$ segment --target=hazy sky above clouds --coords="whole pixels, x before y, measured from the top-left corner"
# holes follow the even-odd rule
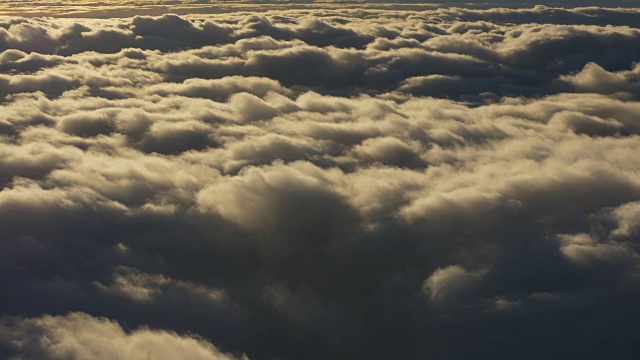
[[[112,6],[106,2],[83,5],[44,0],[39,2],[3,2],[0,10],[0,118],[0,359],[81,359],[438,359],[630,359],[636,355],[640,292],[640,9],[630,8],[525,6],[516,8],[469,8],[417,5],[305,4],[185,3]]]
[[[524,0],[375,0],[349,1],[294,1],[216,0],[59,0],[42,0],[36,1],[14,0],[3,0],[0,4],[0,15],[21,16],[108,17],[128,17],[138,15],[161,15],[165,13],[190,14],[205,13],[225,13],[235,11],[247,11],[262,12],[268,9],[315,9],[339,4],[342,9],[355,11],[359,8],[368,7],[388,9],[393,8],[400,8],[417,10],[436,7],[457,7],[483,9],[487,9],[499,7],[514,8],[530,8],[536,6],[562,7],[567,8],[579,7],[602,6],[612,8],[618,7],[629,8],[640,7],[640,0],[540,0],[536,1]]]

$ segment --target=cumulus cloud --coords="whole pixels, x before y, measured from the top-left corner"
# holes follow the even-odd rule
[[[10,341],[9,346],[18,353],[11,358],[16,359],[23,359],[35,357],[46,359],[82,359],[86,358],[103,359],[173,359],[177,357],[187,357],[191,359],[214,360],[227,360],[239,358],[221,352],[205,340],[193,337],[179,335],[172,332],[142,328],[127,332],[116,322],[103,318],[92,317],[83,313],[71,313],[65,316],[45,316],[38,318],[23,319],[17,318],[3,318],[0,327],[4,340]]]
[[[614,210],[613,214],[618,223],[618,227],[613,233],[614,235],[625,236],[630,236],[637,235],[640,228],[640,204],[637,202],[632,202],[619,207]]]
[[[637,9],[590,7],[437,7],[425,4],[304,4],[266,4],[258,10],[245,3],[174,2],[159,0],[133,6],[133,2],[78,2],[64,7],[43,0],[37,8],[20,1],[0,5],[0,30],[0,298],[0,357],[20,359],[143,358],[261,359],[398,358],[626,358],[635,354],[640,284],[640,158],[639,13]]]
[[[451,302],[451,297],[465,290],[465,288],[473,287],[475,282],[479,281],[485,273],[481,270],[477,271],[469,271],[458,265],[455,265],[437,270],[425,280],[424,286],[424,290],[429,293],[431,300],[438,303],[444,303]]]
[[[600,243],[587,234],[575,234],[571,235],[560,235],[561,251],[564,256],[570,260],[581,265],[591,265],[603,262],[609,262],[618,265],[622,265],[628,262],[636,262],[639,256],[630,248],[626,244],[622,244],[613,242],[605,243]]]

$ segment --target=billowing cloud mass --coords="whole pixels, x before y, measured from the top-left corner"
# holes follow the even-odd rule
[[[136,13],[128,2],[109,10],[103,4],[31,7],[16,1],[0,20],[0,346],[0,359],[25,359],[629,359],[636,353],[640,292],[640,17],[639,9],[588,7],[467,8],[426,5],[267,5],[255,12],[247,5],[186,2],[167,13],[160,0]]]
[[[197,360],[235,360],[236,358],[221,353],[206,341],[191,337],[181,337],[174,333],[144,329],[140,329],[127,333],[117,323],[101,318],[96,318],[80,313],[71,313],[66,316],[45,316],[35,319],[24,320],[8,318],[0,322],[0,333],[5,338],[14,339],[17,347],[24,350],[24,358],[81,359],[168,359],[185,358]]]

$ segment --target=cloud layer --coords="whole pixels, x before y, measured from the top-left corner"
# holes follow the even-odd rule
[[[484,9],[442,8],[402,9],[400,5],[347,12],[327,4],[299,10],[124,17],[120,18],[0,18],[0,288],[0,357],[14,359],[156,358],[229,359],[426,358],[627,358],[633,353],[640,295],[640,121],[640,13],[635,9],[576,8]]]

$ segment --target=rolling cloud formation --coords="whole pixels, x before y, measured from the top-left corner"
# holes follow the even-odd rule
[[[0,17],[0,289],[0,357],[12,359],[457,359],[628,358],[636,351],[640,269],[640,10],[628,9],[535,7],[527,9],[424,8],[416,12],[393,6],[346,11],[329,5],[307,9],[112,18]]]

